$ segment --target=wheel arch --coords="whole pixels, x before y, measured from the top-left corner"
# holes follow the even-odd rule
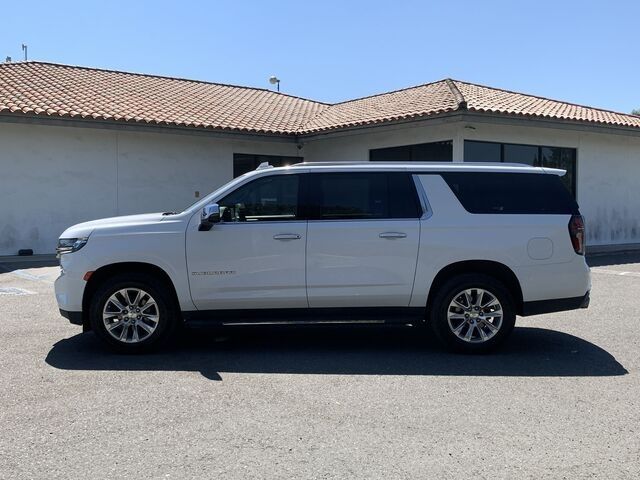
[[[452,277],[462,274],[482,274],[490,276],[502,282],[511,294],[515,304],[514,307],[517,315],[522,315],[523,305],[523,295],[521,285],[517,277],[511,268],[499,262],[487,260],[467,260],[450,264],[440,270],[434,278],[430,288],[427,300],[427,312],[431,311],[431,307],[438,290]]]
[[[179,308],[178,296],[173,282],[167,272],[159,266],[150,263],[140,262],[119,262],[102,266],[93,272],[88,280],[84,290],[82,302],[82,311],[83,331],[90,330],[89,312],[92,296],[104,281],[112,276],[124,273],[143,273],[151,275],[161,280],[169,289],[172,301]]]

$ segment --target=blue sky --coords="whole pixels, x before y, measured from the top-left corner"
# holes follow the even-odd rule
[[[268,88],[268,77],[275,73],[281,80],[282,92],[328,102],[339,101],[424,83],[448,77],[625,112],[640,107],[640,1],[462,1],[287,1],[111,1],[33,1],[2,4],[2,28],[0,32],[0,60],[8,55],[20,60],[22,42],[28,43],[30,59],[132,71]]]

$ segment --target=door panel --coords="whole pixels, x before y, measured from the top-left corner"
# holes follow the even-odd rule
[[[307,254],[307,288],[310,307],[408,306],[413,286],[418,251],[420,223],[418,219],[401,220],[372,220],[310,221],[308,227]]]
[[[198,231],[199,215],[193,217],[188,228],[186,242],[187,262],[192,299],[199,310],[278,308],[308,308],[305,280],[305,254],[307,221],[302,219],[298,206],[300,193],[300,176],[296,174],[277,174],[261,176],[241,186],[218,201],[222,221],[207,231]]]
[[[302,308],[307,306],[305,282],[305,257],[306,221],[251,223],[223,223],[215,225],[210,231],[197,231],[198,216],[195,215],[195,225],[191,225],[187,233],[187,261],[192,299],[198,309]]]

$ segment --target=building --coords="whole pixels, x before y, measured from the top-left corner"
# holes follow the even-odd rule
[[[33,249],[35,253],[52,253],[59,235],[68,225],[91,219],[144,212],[179,209],[263,161],[278,165],[302,161],[375,161],[380,160],[521,162],[567,169],[566,184],[576,197],[588,224],[588,244],[593,248],[631,248],[640,244],[640,116],[627,115],[449,79],[336,104],[326,104],[266,90],[181,79],[38,62],[0,64],[0,255],[15,255],[19,249]]]

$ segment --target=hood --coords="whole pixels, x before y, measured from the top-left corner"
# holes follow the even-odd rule
[[[148,225],[160,222],[166,217],[161,213],[152,213],[148,214],[144,214],[113,217],[95,220],[74,225],[65,230],[60,236],[62,238],[77,238],[88,237],[93,231],[102,229]]]

